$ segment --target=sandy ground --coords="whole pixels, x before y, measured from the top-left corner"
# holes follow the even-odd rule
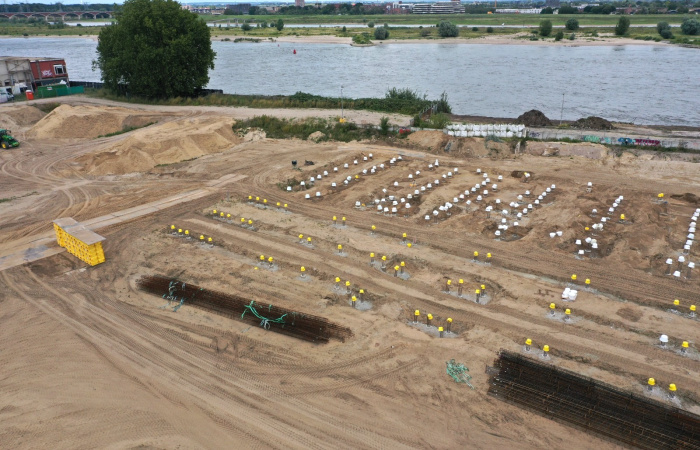
[[[6,448],[484,448],[615,448],[611,443],[489,397],[487,369],[501,347],[521,352],[525,338],[552,348],[551,363],[641,394],[648,376],[658,380],[657,398],[670,382],[679,385],[680,407],[699,413],[700,365],[698,321],[687,317],[688,306],[700,302],[700,273],[676,281],[665,275],[665,258],[679,256],[700,188],[697,164],[664,157],[613,156],[591,143],[555,158],[513,153],[506,145],[475,139],[456,140],[447,154],[442,132],[420,132],[394,146],[375,143],[316,143],[230,136],[222,130],[243,114],[239,109],[132,107],[94,100],[72,99],[71,106],[46,116],[29,106],[2,106],[1,113],[11,119],[23,145],[0,154],[0,189],[7,201],[0,203],[0,255],[51,233],[51,221],[60,216],[86,220],[206,186],[231,174],[241,177],[198,199],[96,231],[105,236],[106,263],[89,268],[66,252],[0,272],[0,361],[4,378],[0,392],[0,440]],[[352,328],[353,339],[316,346],[184,305],[177,313],[162,308],[165,300],[136,290],[134,280],[148,273],[166,274],[202,286],[318,315]],[[502,199],[505,205],[527,190],[538,193],[555,183],[557,190],[500,241],[493,238],[501,214],[490,217],[459,200],[452,216],[425,221],[423,216],[482,180],[479,169],[499,184],[486,200]],[[604,211],[621,194],[626,223],[611,220],[597,236],[600,251],[577,260],[575,240],[585,238],[592,208]],[[353,206],[386,195],[402,196],[435,179],[442,181],[414,202],[414,213],[393,217]],[[156,124],[109,138],[86,138],[54,125],[75,123],[102,135],[146,114]],[[410,324],[415,309],[434,316],[433,325],[454,318],[451,338],[439,339],[433,329]],[[305,179],[329,171],[311,192],[322,192],[321,200],[304,200],[305,192],[284,190],[291,179]],[[453,358],[468,365],[475,390],[456,383],[445,374],[445,362]],[[348,295],[334,288],[335,276],[366,292],[367,311],[350,308]],[[563,303],[559,295],[574,273],[593,282],[573,302]],[[214,238],[212,249],[169,234],[171,223]],[[369,252],[387,256],[390,264],[406,261],[405,280],[370,264]],[[207,124],[212,141],[191,141],[192,128],[174,129],[172,124]],[[383,163],[387,167],[335,191],[329,185]],[[287,212],[247,202],[248,194],[289,204]],[[180,141],[202,154],[186,162],[178,151],[166,152]],[[464,280],[464,299],[445,291],[446,279]],[[110,156],[114,170],[94,171],[92,161]],[[475,304],[473,290],[483,284],[488,295],[486,304]],[[214,220],[209,213],[214,208],[232,214],[232,221]],[[257,263],[259,254],[274,256],[275,271]],[[130,153],[137,150],[151,156],[151,169]],[[254,219],[254,231],[237,226],[239,217]],[[313,160],[316,165],[291,168],[290,160]],[[656,346],[661,332],[671,337],[668,349]],[[313,248],[299,244],[299,233],[313,237]],[[572,308],[573,323],[562,322],[564,307]],[[347,217],[347,226],[331,223],[332,215]],[[688,355],[678,353],[682,340],[691,342]],[[298,278],[301,265],[308,267],[310,281]],[[667,206],[655,203],[657,192],[666,193]],[[682,302],[678,314],[670,310],[674,297]],[[517,171],[531,172],[531,181],[525,184]],[[550,301],[557,305],[555,318],[548,317]],[[305,110],[283,112],[289,116],[314,113]],[[563,230],[563,237],[549,238],[549,232]],[[696,245],[687,260],[698,261]],[[438,157],[439,168],[427,168]],[[412,182],[406,176],[422,171]],[[412,247],[401,241],[405,232]],[[400,153],[403,160],[389,164]]]

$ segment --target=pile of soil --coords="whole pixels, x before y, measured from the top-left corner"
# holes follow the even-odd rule
[[[533,109],[523,114],[516,119],[515,123],[520,124],[531,127],[545,127],[552,126],[552,123],[541,111]]]
[[[75,161],[83,166],[85,172],[95,175],[122,174],[147,171],[159,165],[170,164],[193,159],[209,154],[222,152],[234,146],[243,140],[232,131],[233,119],[209,118],[207,119],[189,119],[174,121],[137,130],[123,140],[109,144],[96,152],[79,157]]]
[[[127,127],[141,127],[159,120],[161,116],[156,116],[138,111],[119,107],[91,106],[84,105],[74,106],[65,104],[56,108],[40,120],[27,133],[32,137],[43,139],[79,138],[90,139],[121,131]]]
[[[4,128],[13,131],[17,131],[34,124],[43,118],[45,114],[41,111],[33,106],[22,105],[20,106],[9,107],[3,111],[2,118],[0,121],[0,128]]]
[[[580,129],[601,130],[611,130],[614,128],[611,122],[610,122],[605,119],[595,116],[590,116],[586,118],[582,118],[572,123],[571,127]]]
[[[700,197],[694,194],[690,193],[686,193],[684,194],[673,194],[672,193],[671,198],[682,201],[692,204],[696,205],[700,205]]]

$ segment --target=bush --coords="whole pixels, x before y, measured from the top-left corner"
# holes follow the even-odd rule
[[[542,36],[546,37],[551,35],[552,29],[552,24],[550,20],[542,20],[539,25],[539,34]]]
[[[385,136],[389,134],[388,133],[390,128],[389,122],[389,118],[385,116],[380,119],[380,128],[381,134]]]
[[[568,38],[568,39],[572,41],[575,40],[576,36],[573,32]]]
[[[370,28],[374,28],[375,27],[375,23],[371,21],[366,25]]]
[[[369,33],[364,32],[359,34],[354,35],[352,39],[353,43],[363,45],[371,44],[373,42],[371,42]]]
[[[574,31],[579,29],[579,22],[578,20],[574,18],[569,18],[571,19],[568,19],[565,25],[566,30]]]
[[[384,40],[388,38],[389,36],[389,32],[387,28],[385,27],[379,27],[374,30],[374,38],[378,40]]]
[[[619,18],[617,25],[615,27],[615,35],[620,36],[626,35],[628,31],[630,26],[630,19],[624,16]]]
[[[278,32],[281,32],[284,27],[284,23],[282,19],[278,19],[275,26]]]
[[[343,26],[341,31],[344,33],[348,32],[347,31],[347,30],[346,26]]]
[[[487,33],[493,33],[494,29],[491,27],[487,27],[486,30]]]
[[[443,37],[457,37],[459,34],[459,30],[456,25],[450,22],[446,21],[441,21],[438,27],[439,36]]]
[[[660,35],[663,29],[670,29],[670,26],[668,22],[662,21],[663,22],[658,22],[656,28],[657,26],[657,31]]]
[[[563,31],[559,29],[555,35],[555,41],[561,41],[563,39],[564,35]]]
[[[673,39],[673,37],[674,37],[670,28],[666,29],[661,30],[660,35],[665,39]]]
[[[681,29],[682,34],[687,35],[696,35],[700,34],[700,23],[697,19],[693,18],[687,18],[682,22]]]
[[[472,31],[475,32],[479,31],[479,28],[477,27],[472,27]]]
[[[250,31],[251,29],[251,27],[249,23],[243,23],[241,26],[241,30],[245,32]]]
[[[600,36],[599,35],[596,29],[595,29],[591,32],[591,36],[596,37]]]
[[[431,35],[431,30],[426,28],[420,30],[420,34],[422,37],[426,37]]]
[[[559,14],[574,14],[578,13],[578,9],[573,7],[569,5],[564,5],[559,7]]]
[[[540,14],[553,14],[554,12],[553,8],[551,7],[547,7],[543,9]]]

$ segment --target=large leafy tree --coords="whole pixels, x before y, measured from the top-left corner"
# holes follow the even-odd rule
[[[214,68],[215,52],[211,48],[210,32],[205,22],[189,11],[181,9],[180,4],[172,0],[126,0],[118,12],[116,24],[106,27],[101,31],[97,48],[98,58],[93,64],[101,70],[103,82],[108,89],[119,92],[125,91],[132,95],[148,98],[164,98],[192,95],[209,82],[208,70]]]

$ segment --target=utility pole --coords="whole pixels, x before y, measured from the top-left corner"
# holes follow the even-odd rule
[[[560,125],[562,124],[563,118],[564,101],[565,93],[563,93],[562,96],[562,102],[560,118]]]

